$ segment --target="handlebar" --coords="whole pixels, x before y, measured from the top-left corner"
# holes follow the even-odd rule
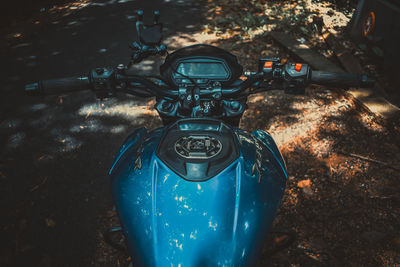
[[[86,90],[90,89],[91,83],[89,77],[85,76],[81,77],[74,77],[57,79],[49,80],[45,80],[30,84],[25,86],[25,92],[32,95],[44,95],[59,94],[79,91]]]
[[[340,73],[321,71],[312,71],[311,74],[310,82],[313,84],[328,86],[335,87],[373,87],[375,83],[375,80],[371,78],[366,75],[358,74],[344,73]]]
[[[179,89],[172,89],[166,84],[161,85],[157,84],[143,76],[135,75],[127,75],[122,71],[97,68],[87,76],[48,80],[26,85],[24,90],[30,94],[58,94],[93,89],[99,97],[104,97],[112,95],[118,85],[123,84],[121,91],[131,94],[148,97],[152,96],[163,97],[171,99],[177,99],[180,95]],[[286,66],[286,70],[280,69],[275,73],[263,71],[249,75],[247,79],[238,83],[230,88],[215,88],[199,89],[197,93],[201,96],[219,99],[223,97],[232,97],[245,94],[246,89],[253,87],[258,89],[251,92],[257,92],[278,89],[296,88],[296,86],[303,87],[312,84],[339,87],[373,87],[375,80],[365,75],[345,73],[337,73],[321,71],[313,71],[309,70],[307,65],[303,64],[307,71],[302,70],[298,73]],[[136,88],[139,92],[134,92]]]

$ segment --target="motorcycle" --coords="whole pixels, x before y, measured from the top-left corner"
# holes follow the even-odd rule
[[[139,10],[136,24],[139,40],[131,45],[133,53],[128,66],[120,64],[115,68],[96,68],[86,76],[43,81],[27,85],[25,91],[32,94],[53,94],[92,89],[98,98],[108,98],[120,93],[143,97],[156,97],[155,108],[162,120],[164,126],[151,131],[141,127],[133,131],[122,145],[109,172],[112,194],[129,251],[135,266],[223,266],[254,265],[260,255],[266,236],[270,229],[283,194],[288,176],[284,160],[271,135],[267,131],[257,130],[251,133],[238,127],[240,119],[246,108],[246,100],[249,95],[270,90],[283,90],[287,93],[302,94],[309,84],[343,87],[370,87],[375,81],[365,75],[312,71],[307,64],[295,63],[284,63],[278,58],[259,58],[258,72],[246,72],[243,77],[243,69],[234,55],[218,47],[202,44],[185,47],[168,54],[166,46],[162,44],[162,24],[158,22],[159,12],[155,12],[154,24],[148,25],[143,24],[143,12]],[[160,69],[160,76],[146,76],[129,73],[129,68],[150,56],[166,54],[166,58]]]

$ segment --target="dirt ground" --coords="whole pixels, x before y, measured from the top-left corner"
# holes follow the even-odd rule
[[[241,127],[251,130],[264,129],[272,134],[286,161],[289,178],[284,198],[274,223],[275,227],[290,229],[296,233],[295,241],[288,247],[272,255],[266,252],[275,243],[286,237],[275,237],[266,242],[265,249],[266,256],[258,262],[260,266],[394,266],[400,263],[400,194],[400,130],[398,117],[388,121],[372,113],[342,89],[310,87],[304,96],[286,95],[279,91],[252,96],[248,101],[249,108],[242,119]],[[391,80],[391,74],[385,73],[382,61],[376,60],[375,56],[361,51],[347,38],[342,34],[353,11],[351,6],[336,6],[326,3],[316,8],[314,1],[286,1],[274,9],[262,10],[269,5],[268,1],[261,1],[262,5],[253,5],[253,9],[239,3],[227,5],[225,0],[210,3],[210,13],[216,16],[207,30],[220,32],[222,38],[218,45],[236,53],[244,66],[255,71],[257,66],[250,64],[260,56],[287,58],[289,62],[299,60],[257,27],[257,23],[243,31],[243,26],[251,20],[236,21],[232,23],[223,19],[228,15],[241,14],[245,16],[251,13],[261,16],[270,14],[269,23],[264,28],[283,30],[297,38],[307,39],[314,44],[314,48],[338,65],[337,60],[319,35],[323,29],[315,29],[316,18],[322,18],[324,30],[335,32],[354,49],[353,53],[365,67],[365,71],[387,86],[396,88],[397,84]],[[231,30],[224,31],[222,25],[229,25]],[[328,7],[325,14],[320,11]],[[297,16],[298,21],[290,21]],[[298,6],[302,12],[295,11]]]
[[[257,266],[396,266],[400,261],[400,237],[399,233],[400,217],[400,128],[395,121],[387,121],[369,111],[345,91],[337,88],[314,87],[307,88],[306,95],[288,95],[279,90],[250,96],[248,100],[248,108],[241,121],[240,127],[250,131],[261,129],[268,131],[274,138],[286,162],[289,178],[283,200],[274,223],[274,228],[295,232],[294,241],[280,251],[270,250],[288,240],[288,235],[271,234],[265,243],[264,252]],[[293,61],[297,60],[268,36],[261,35],[249,41],[244,41],[238,36],[217,40],[214,44],[235,53],[246,70],[256,70],[256,65],[259,55],[268,56],[278,56]],[[130,261],[128,256],[120,253],[119,262]],[[109,262],[115,262],[114,257],[107,253]],[[108,216],[116,216],[111,210]]]
[[[294,240],[278,251],[271,250],[289,239],[286,235],[273,234],[267,239],[258,266],[395,266],[400,265],[400,127],[397,119],[388,121],[368,111],[343,90],[338,88],[309,87],[304,95],[289,95],[276,91],[251,96],[248,100],[248,108],[241,121],[240,127],[247,130],[263,129],[271,133],[278,145],[286,162],[289,177],[283,199],[273,227],[294,233]],[[153,102],[149,100],[118,99],[118,106],[115,101],[96,102],[90,93],[40,99],[26,99],[4,87],[2,102],[0,176],[2,198],[1,205],[5,218],[0,224],[3,250],[0,259],[2,266],[127,266],[131,259],[127,253],[118,251],[105,243],[102,233],[110,227],[119,225],[108,189],[107,170],[119,145],[132,127],[145,126],[151,129],[160,126],[161,122],[153,109],[145,107]],[[302,15],[301,9],[288,9],[284,6],[268,9],[270,24],[257,27],[258,19],[245,14],[266,14],[255,3],[269,4],[265,1],[222,1],[209,1],[203,17],[212,16],[214,22],[201,22],[203,33],[218,34],[220,39],[211,43],[236,54],[245,70],[256,71],[258,57],[277,56],[296,61],[294,57],[263,32],[296,23],[288,32],[299,38],[309,36],[316,49],[327,56],[332,56],[314,30],[312,17]],[[74,34],[91,22],[73,14],[66,17],[62,8],[48,24],[61,34]],[[117,19],[116,15],[106,17],[111,13],[123,12],[127,7],[109,4],[103,14],[99,5],[85,15],[97,23],[103,23],[104,34],[110,35],[116,30],[107,28],[108,21],[96,18]],[[14,84],[17,75],[31,78],[49,73],[60,74],[48,67],[23,68],[17,64],[10,80]],[[73,50],[62,58],[49,63],[66,62],[66,72],[76,71],[77,63],[90,68],[92,63],[80,63],[79,58],[92,52],[83,50],[75,54]],[[121,47],[117,46],[109,54],[101,52],[90,54],[90,58],[102,58],[96,64],[107,62],[119,63],[114,55],[121,53],[120,58],[125,57]],[[375,73],[390,84],[378,62],[355,49],[361,60],[372,63],[368,71]],[[333,15],[342,26],[331,24],[339,33],[351,16],[351,9],[337,9]],[[93,52],[101,51],[106,44],[101,43],[101,39],[91,40],[89,33],[96,29],[94,24],[79,37],[89,39],[81,47],[99,45]],[[51,50],[45,45],[55,36],[45,37],[48,31],[31,32],[46,53]],[[33,52],[28,50],[24,56],[12,51],[11,56],[31,62]],[[29,42],[17,36],[13,47]],[[55,28],[65,24],[72,33]],[[294,7],[300,5],[293,1],[284,1]],[[127,24],[133,16],[131,12],[126,14]],[[123,237],[116,235],[116,241],[123,244]],[[113,36],[114,39],[126,40],[126,36]],[[172,33],[174,25],[180,25],[178,21],[169,25]],[[173,17],[175,9],[171,9],[169,17]],[[118,30],[130,32],[129,27]],[[73,11],[71,4],[66,10]]]
[[[270,254],[271,249],[288,238],[284,235],[271,235],[265,244],[264,252],[257,266],[394,266],[400,262],[400,237],[399,233],[400,217],[400,182],[400,128],[391,122],[386,121],[370,112],[342,90],[317,87],[309,87],[304,95],[288,95],[279,90],[250,96],[248,100],[248,108],[241,121],[240,127],[250,131],[257,129],[263,129],[271,133],[278,145],[286,162],[289,177],[283,200],[274,223],[275,228],[288,230],[295,233],[295,240],[282,250]],[[262,52],[253,41],[236,47],[240,62],[249,69],[254,69],[256,65],[245,62],[255,62],[251,55],[258,55]],[[263,37],[261,41],[275,47],[268,51],[273,55],[282,55],[291,58],[285,51],[275,45],[273,40]],[[129,257],[122,253],[117,257],[107,252],[104,266],[111,262],[129,262]],[[110,217],[117,224],[114,211],[109,211],[108,216],[104,215],[106,225],[110,225]],[[221,47],[234,45],[233,40],[222,40],[217,43]]]

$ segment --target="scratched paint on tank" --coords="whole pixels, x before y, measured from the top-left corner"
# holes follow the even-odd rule
[[[234,129],[241,152],[239,158],[216,176],[204,182],[191,182],[183,179],[169,169],[155,154],[157,147],[165,128],[159,128],[146,136],[142,141],[143,151],[140,155],[143,168],[134,170],[138,154],[135,149],[127,149],[113,168],[111,176],[113,194],[122,225],[125,231],[130,252],[136,264],[144,266],[152,265],[161,266],[199,266],[212,265],[230,266],[254,263],[262,246],[267,232],[271,224],[282,195],[286,181],[285,173],[276,158],[266,146],[249,133],[238,129]],[[257,174],[251,174],[257,148],[261,151],[262,163],[260,183]]]

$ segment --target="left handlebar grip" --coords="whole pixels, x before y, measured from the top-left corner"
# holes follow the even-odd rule
[[[90,85],[91,85],[89,77],[72,77],[68,78],[64,78],[51,80],[45,80],[30,84],[25,86],[25,92],[32,95],[46,95],[59,94],[73,92],[86,90],[90,89]]]

